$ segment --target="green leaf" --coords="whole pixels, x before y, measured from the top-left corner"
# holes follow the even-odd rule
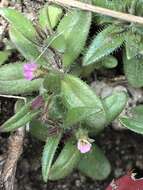
[[[61,53],[63,53],[66,49],[66,42],[64,36],[61,34],[53,34],[53,35],[48,37],[44,42],[45,47],[49,46],[48,45],[49,43],[51,47],[55,49]]]
[[[23,114],[26,113],[28,111],[28,109],[30,109],[30,105],[31,105],[31,103],[28,103],[26,104],[26,102],[24,100],[20,99],[16,101],[15,106],[14,106],[14,111],[16,113],[19,112],[22,109],[22,111],[20,112],[20,114]],[[24,108],[23,110],[22,108]],[[20,118],[20,116],[18,116]],[[15,116],[14,117],[16,118]],[[25,112],[23,113],[23,112]],[[25,104],[26,104],[26,105]]]
[[[135,57],[129,60],[127,59],[126,55],[124,55],[123,60],[124,65],[124,69],[125,75],[129,83],[130,84],[134,87],[139,88],[143,86],[143,58],[141,57],[142,58]]]
[[[104,110],[102,111],[101,111],[95,114],[90,115],[85,121],[85,125],[89,128],[87,129],[90,130],[91,134],[95,134],[95,135],[102,131],[105,127],[106,126],[107,118],[106,118],[107,116],[105,110]]]
[[[81,108],[83,107],[84,110],[88,109],[88,112],[90,109],[91,115],[88,114],[86,119],[85,119],[87,124],[92,127],[98,128],[98,130],[105,124],[106,118],[105,112],[101,101],[100,100],[96,95],[90,88],[88,85],[79,79],[75,77],[70,75],[66,75],[62,81],[62,85],[61,89],[63,100],[63,102],[69,111],[72,109],[78,109],[78,115],[79,114],[81,118],[85,117],[85,113],[87,113],[87,111],[85,111],[83,112]],[[79,117],[76,112],[76,115],[74,115],[73,121],[75,122],[76,120],[75,116],[78,116]],[[80,114],[79,112],[80,110],[81,112]],[[72,119],[68,119],[71,120],[72,120]]]
[[[110,2],[106,0],[92,0],[93,5],[100,6],[101,7],[108,8],[110,4]]]
[[[16,122],[24,116],[30,111],[31,103],[31,102],[26,103],[28,104],[23,105],[23,100],[21,104],[21,101],[17,101],[15,105],[15,110],[16,114],[6,121],[4,124],[6,127],[11,125],[12,124]]]
[[[89,47],[89,48],[86,53],[83,59],[83,65],[87,65],[92,64],[98,61],[105,56],[109,55],[111,53],[119,47],[121,46],[124,40],[123,35],[119,34],[124,31],[123,30],[121,27],[115,26],[110,25],[97,35]]]
[[[104,58],[102,59],[104,60],[101,60],[102,67],[104,67],[110,69],[115,68],[118,64],[118,62],[116,58],[112,56],[108,56]]]
[[[2,125],[0,129],[3,132],[8,132],[16,129],[25,125],[34,118],[40,113],[40,110],[36,111],[38,110],[31,110],[31,102],[27,103],[24,107],[22,104],[21,109],[19,107],[19,111],[13,116],[3,124]]]
[[[132,1],[128,0],[122,1],[124,0],[116,0],[112,1],[108,0],[92,0],[93,4],[94,5],[110,9],[114,10],[119,11],[125,12],[127,8],[127,4],[128,6],[130,5]]]
[[[48,90],[50,92],[54,92],[59,93],[61,89],[61,80],[63,76],[62,76],[63,74],[59,72],[52,72],[48,74],[45,78],[43,84],[44,88]]]
[[[92,151],[90,152],[85,154],[80,161],[78,167],[79,170],[86,175],[94,180],[103,180],[107,178],[111,171],[111,167],[109,162],[102,151],[96,146],[98,145],[93,145]]]
[[[75,124],[79,122],[87,119],[90,115],[97,114],[97,110],[95,108],[89,107],[78,107],[70,109],[69,109],[66,116],[64,123],[64,126],[70,126]]]
[[[39,21],[39,22],[41,26],[44,30],[49,29],[51,29],[55,27],[59,21],[63,13],[62,9],[60,7],[53,5],[47,5],[47,4],[40,10]]]
[[[113,94],[107,97],[103,100],[103,104],[105,107],[106,112],[107,116],[107,123],[109,123],[113,121],[123,110],[127,102],[127,96],[125,92],[113,92]]]
[[[112,10],[123,12],[127,12],[131,14],[131,2],[133,1],[129,0],[124,0],[126,1],[120,0],[92,0],[93,4],[94,5],[106,8]],[[122,21],[118,19],[116,19],[112,17],[94,13],[94,17],[93,22],[95,19],[96,24],[102,25],[106,25],[113,24],[111,25],[117,24],[115,25],[119,24],[122,25]],[[133,12],[132,14],[134,14]],[[137,12],[138,14],[138,11]]]
[[[143,121],[140,121],[135,119],[122,117],[121,119],[120,117],[120,121],[123,126],[134,132],[141,134],[143,134]]]
[[[10,63],[0,67],[0,80],[15,80],[24,78],[23,71],[23,67],[24,63],[18,62],[14,63]]]
[[[143,53],[143,47],[142,42],[141,35],[132,33],[133,32],[127,32],[129,33],[125,33],[125,43],[127,60],[128,58],[129,60],[133,58],[137,55],[141,53],[142,55]]]
[[[69,108],[84,107],[89,107],[97,109],[97,112],[101,111],[103,108],[102,104],[100,100],[96,95],[90,88],[88,85],[78,78],[74,76],[70,75],[65,75],[62,81],[62,94],[64,102],[68,109]]]
[[[143,15],[143,7],[142,0],[139,0],[135,2],[135,11],[137,15],[142,17]]]
[[[127,9],[128,11],[131,7],[131,3],[134,2],[129,0],[122,1],[124,0],[115,0],[111,2],[111,6],[112,5],[114,10],[122,12],[127,12]]]
[[[131,110],[131,111],[135,119],[142,121],[143,121],[143,105],[139,105],[135,107]]]
[[[45,182],[47,182],[49,175],[49,173],[51,166],[54,156],[59,144],[61,137],[61,133],[58,134],[54,136],[48,137],[46,143],[44,147],[42,158],[42,175]]]
[[[83,77],[87,77],[93,72],[94,72],[95,69],[99,70],[107,68],[107,69],[111,69],[116,67],[118,64],[118,62],[116,58],[110,55],[109,56],[102,58],[99,62],[95,62],[95,63],[84,66],[82,66],[81,70],[82,68],[81,76]]]
[[[63,120],[63,119],[65,115],[66,110],[64,105],[63,104],[62,100],[60,96],[55,95],[52,99],[49,105],[49,112],[48,110],[49,117],[55,120]]]
[[[28,39],[33,40],[35,41],[36,37],[36,35],[37,35],[34,27],[33,26],[31,21],[26,18],[23,14],[14,9],[8,8],[0,8],[0,15],[2,16],[9,21],[16,30],[22,35]]]
[[[6,61],[7,61],[8,58],[11,53],[12,52],[8,51],[4,50],[6,51],[0,51],[0,65],[1,65]]]
[[[125,127],[131,130],[132,131],[137,132],[135,133],[143,134],[143,105],[139,105],[137,106],[131,110],[132,116],[133,117],[121,117],[120,120],[121,124]]]
[[[77,165],[80,159],[80,153],[77,148],[75,144],[70,140],[65,144],[65,145],[63,149],[58,157],[50,170],[49,179],[52,180],[58,180],[63,178],[70,174]]]
[[[41,111],[36,111],[34,112],[30,112],[28,113],[16,122],[8,126],[2,125],[1,129],[3,129],[0,131],[5,132],[9,132],[15,130],[20,127],[24,126],[28,123],[33,119],[37,117],[40,112]]]
[[[41,121],[34,119],[36,120],[32,120],[30,123],[30,131],[31,135],[40,140],[45,142],[47,138],[48,134],[48,129],[47,125],[44,125],[46,124],[39,122]]]
[[[40,51],[39,51],[37,46],[30,40],[29,40],[22,35],[19,31],[12,27],[11,27],[9,31],[10,38],[11,40],[14,44],[18,50],[25,58],[26,59],[32,61],[36,60],[37,59],[36,63],[40,64],[41,65],[46,65],[48,64],[46,60],[43,56],[39,57],[40,53]],[[39,58],[39,59],[36,58],[40,57]]]
[[[58,33],[63,35],[66,41],[66,50],[63,56],[63,62],[64,66],[68,66],[71,65],[80,54],[84,47],[88,34],[90,28],[91,20],[91,13],[89,12],[80,11],[75,10],[71,11],[71,9],[63,18],[59,24],[57,30]]]
[[[24,79],[20,79],[18,80],[12,80],[4,81],[0,80],[0,93],[3,94],[15,94],[15,95],[19,94],[30,93],[35,91],[39,91],[41,85],[43,81],[42,79],[37,79],[32,81],[28,81]]]
[[[125,106],[127,101],[127,97],[125,93],[123,92],[113,92],[113,94],[111,96],[107,97],[102,101],[104,108],[105,111],[104,112],[100,112],[95,115],[97,116],[93,115],[89,116],[85,124],[86,124],[87,128],[88,126],[90,127],[89,130],[92,135],[101,132],[104,128],[106,126],[111,122],[121,113]]]
[[[20,119],[23,114],[25,113],[26,115],[26,109],[28,112],[28,108],[30,108],[30,103],[27,103],[25,106],[25,101],[21,99],[17,100],[14,107],[14,112],[17,113],[6,122],[8,124],[9,121],[9,126],[15,122],[18,121],[18,117]],[[25,126],[20,126],[23,127]]]

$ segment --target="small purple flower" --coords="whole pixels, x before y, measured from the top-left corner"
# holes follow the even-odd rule
[[[90,151],[92,147],[92,145],[88,140],[84,139],[79,139],[77,145],[78,150],[82,153],[86,153]]]
[[[23,69],[23,73],[26,80],[32,80],[35,76],[34,77],[34,72],[37,70],[38,66],[38,65],[33,62],[25,64],[24,63]]]
[[[31,105],[31,106],[33,110],[41,108],[44,104],[44,100],[42,96],[37,96],[33,101]]]

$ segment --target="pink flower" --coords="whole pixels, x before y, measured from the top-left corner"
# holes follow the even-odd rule
[[[37,70],[38,66],[38,65],[32,62],[30,63],[24,64],[23,70],[24,76],[26,80],[32,80],[35,76],[34,77],[34,72]]]
[[[92,146],[92,145],[88,140],[84,139],[79,139],[77,145],[78,150],[82,153],[86,153],[90,151]]]

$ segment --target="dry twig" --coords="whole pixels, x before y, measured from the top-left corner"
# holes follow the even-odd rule
[[[14,133],[9,137],[8,144],[8,148],[6,161],[5,161],[1,176],[1,184],[0,188],[3,190],[14,190],[14,183],[15,175],[17,164],[17,162],[22,152],[23,148],[23,143],[25,132],[25,128],[23,127],[21,128],[20,128]]]
[[[83,3],[79,1],[73,0],[47,0],[50,2],[66,6],[71,7],[69,6],[74,7],[75,7],[80,9],[93,12],[101,14],[108,16],[110,16],[117,19],[123,20],[129,22],[137,23],[139,24],[143,24],[143,17],[141,17],[125,13],[119,12],[104,8],[96,6],[91,5],[89,4]]]

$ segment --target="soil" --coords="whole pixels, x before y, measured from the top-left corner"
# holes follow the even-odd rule
[[[112,166],[112,171],[110,175],[106,180],[102,181],[94,181],[86,177],[77,171],[75,171],[69,176],[63,180],[56,181],[52,182],[50,181],[46,184],[43,182],[41,174],[41,166],[40,162],[43,143],[33,138],[28,134],[26,135],[24,143],[24,150],[19,161],[17,166],[17,170],[15,182],[15,190],[77,190],[104,190],[112,180],[113,178],[117,178],[127,173],[129,170],[134,169],[138,173],[138,177],[143,177],[143,147],[142,149],[143,136],[134,133],[127,130],[115,130],[112,126],[108,126],[102,134],[98,135],[96,142],[103,150],[110,161]],[[24,4],[13,4],[16,8],[25,12],[31,19],[35,19],[35,14],[37,14],[37,10],[41,7],[44,1],[40,0],[38,1],[24,1]],[[9,117],[13,115],[13,109],[15,101],[14,99],[0,98],[0,125],[9,118]],[[0,150],[0,156],[6,153],[7,149],[7,140],[10,134],[4,133],[0,135],[0,144],[1,142]]]

